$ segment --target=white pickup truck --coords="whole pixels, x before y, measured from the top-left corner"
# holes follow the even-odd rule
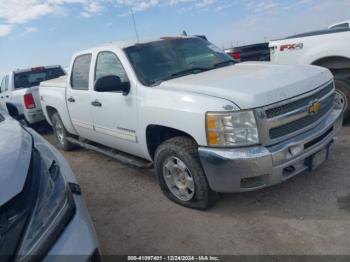
[[[1,83],[0,92],[0,108],[14,115],[23,115],[28,124],[35,124],[45,120],[41,107],[39,96],[39,91],[38,89],[40,82],[56,78],[65,74],[63,70],[60,66],[48,66],[46,67],[38,67],[13,71],[5,75]]]
[[[337,103],[344,108],[344,120],[350,120],[350,34],[349,21],[330,26],[329,29],[295,35],[284,39],[271,41],[269,45],[271,53],[270,56],[272,62],[282,64],[292,64],[294,65],[301,64],[321,66],[330,70],[333,74],[335,78],[335,83],[337,91],[336,98],[336,103]]]
[[[317,168],[327,159],[330,147],[342,123],[342,110],[334,106],[334,83],[332,74],[327,69],[311,66],[297,66],[275,65],[265,62],[235,63],[232,58],[211,43],[195,37],[168,37],[146,42],[132,43],[115,43],[79,52],[73,56],[68,76],[41,83],[40,90],[42,107],[47,120],[52,125],[59,144],[63,149],[70,150],[76,145],[95,150],[130,164],[141,166],[154,166],[161,189],[169,199],[186,207],[205,209],[210,203],[214,192],[242,192],[258,189],[277,184],[305,171]]]

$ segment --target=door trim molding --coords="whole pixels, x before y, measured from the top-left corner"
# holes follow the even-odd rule
[[[101,126],[95,125],[94,127],[96,132],[100,133],[114,137],[125,140],[137,143],[137,139],[136,132],[131,130],[126,129],[122,129],[118,128],[119,129],[114,129],[106,128]]]
[[[90,123],[74,119],[70,120],[72,121],[73,125],[84,128],[88,129],[93,130],[93,125]]]

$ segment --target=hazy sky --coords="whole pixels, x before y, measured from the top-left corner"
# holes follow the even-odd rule
[[[325,28],[330,24],[344,20],[350,20],[350,0],[220,0],[45,0],[0,0],[0,76],[7,71],[19,68],[53,64],[69,65],[71,55],[76,51],[112,41],[135,39],[135,34],[130,14],[131,7],[134,11],[138,30],[141,38],[145,38],[180,34],[184,29],[190,34],[205,34],[209,40],[221,47],[251,43],[282,37],[305,31]]]

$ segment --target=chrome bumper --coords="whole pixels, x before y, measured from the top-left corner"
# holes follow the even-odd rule
[[[331,145],[342,125],[342,114],[341,110],[333,110],[331,114],[318,125],[314,128],[293,138],[269,147],[260,146],[243,148],[225,149],[199,147],[199,154],[209,185],[214,192],[238,192],[251,191],[280,183],[296,175],[308,170],[310,166],[307,161],[314,155],[323,149],[327,148]],[[290,147],[296,145],[304,147],[303,151],[294,157],[290,156]]]
[[[34,124],[45,120],[45,117],[42,110],[41,109],[39,110],[29,112],[25,112],[25,114],[24,114],[26,119],[29,124]]]

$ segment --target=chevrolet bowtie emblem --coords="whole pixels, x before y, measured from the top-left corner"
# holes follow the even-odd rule
[[[311,106],[309,108],[309,113],[312,114],[316,114],[321,108],[321,102],[317,101],[315,102],[313,102]]]

